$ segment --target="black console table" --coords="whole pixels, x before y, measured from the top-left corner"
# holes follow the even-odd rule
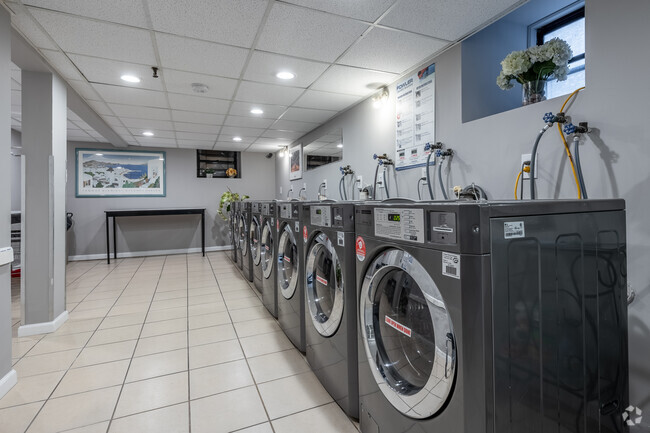
[[[107,263],[110,264],[110,247],[109,224],[109,218],[113,217],[113,233],[114,259],[117,259],[117,250],[116,221],[116,217],[149,216],[182,215],[201,215],[201,235],[202,253],[205,257],[205,208],[180,208],[178,209],[144,209],[122,210],[109,210],[105,211],[106,217],[106,232],[107,254]]]

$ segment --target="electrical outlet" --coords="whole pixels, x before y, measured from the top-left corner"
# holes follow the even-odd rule
[[[384,188],[383,178],[382,177],[378,177],[376,187],[377,189]]]
[[[426,179],[427,177],[427,167],[422,167],[421,172],[421,178]],[[426,180],[421,183],[425,185],[427,184]]]
[[[325,189],[326,191],[327,187],[327,179],[323,179],[322,183],[323,185],[323,189]]]
[[[538,177],[538,170],[540,161],[539,160],[539,154],[537,154],[535,164],[535,169],[534,178],[537,179]],[[531,159],[531,154],[522,154],[521,157],[521,163],[519,164],[523,164],[526,161],[530,161]],[[530,173],[524,172],[523,175],[524,179],[530,179]]]
[[[360,192],[363,188],[363,185],[362,176],[360,175],[359,174],[356,178],[356,187]]]
[[[306,192],[307,184],[306,183],[303,183],[303,188]]]

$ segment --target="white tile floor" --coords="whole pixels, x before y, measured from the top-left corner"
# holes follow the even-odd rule
[[[241,276],[225,253],[209,253],[207,257],[192,255],[123,259],[109,265],[102,261],[70,263],[67,272],[67,299],[70,318],[55,334],[13,339],[14,366],[20,381],[0,402],[0,431],[4,433],[23,432],[118,433],[245,432],[249,433],[284,432],[355,433],[357,428],[334,402],[312,373],[304,358],[283,334],[277,323],[262,305],[255,290]],[[19,298],[13,307],[14,335],[20,320]]]

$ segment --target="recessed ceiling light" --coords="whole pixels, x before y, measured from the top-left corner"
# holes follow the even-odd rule
[[[250,110],[250,113],[255,114],[262,114],[265,112],[262,109],[258,108],[254,108]]]
[[[343,144],[342,143],[338,143],[340,144],[337,144],[337,148],[343,148]]]
[[[236,137],[233,137],[233,141],[239,142],[242,141],[242,138],[238,136],[234,136]]]
[[[141,134],[148,137],[154,136],[154,133],[150,131],[145,131]]]
[[[103,154],[101,153],[97,153],[94,155],[99,156],[103,156]]]
[[[281,71],[276,74],[276,77],[283,80],[289,80],[295,78],[295,74],[292,73],[287,71]]]
[[[138,83],[142,80],[138,77],[133,75],[127,74],[123,75],[121,77],[122,80],[131,83]]]

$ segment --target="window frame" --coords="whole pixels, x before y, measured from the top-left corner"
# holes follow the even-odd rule
[[[200,149],[196,149],[196,178],[207,178],[205,170],[211,168],[218,168],[209,166],[212,165],[216,166],[220,164],[227,165],[227,162],[221,162],[205,158],[209,156],[227,158],[231,157],[234,159],[233,164],[223,169],[223,173],[215,172],[212,177],[215,178],[228,178],[224,171],[228,168],[235,168],[237,171],[237,175],[233,178],[241,178],[241,152],[237,151],[218,150]]]
[[[579,1],[562,9],[529,26],[529,47],[534,42],[538,45],[544,44],[544,37],[548,34],[558,29],[566,26],[581,19],[585,18],[585,5],[584,1]],[[572,57],[568,62],[569,65],[577,61],[585,59],[586,52]],[[573,74],[585,70],[585,66],[570,69],[569,74]]]

